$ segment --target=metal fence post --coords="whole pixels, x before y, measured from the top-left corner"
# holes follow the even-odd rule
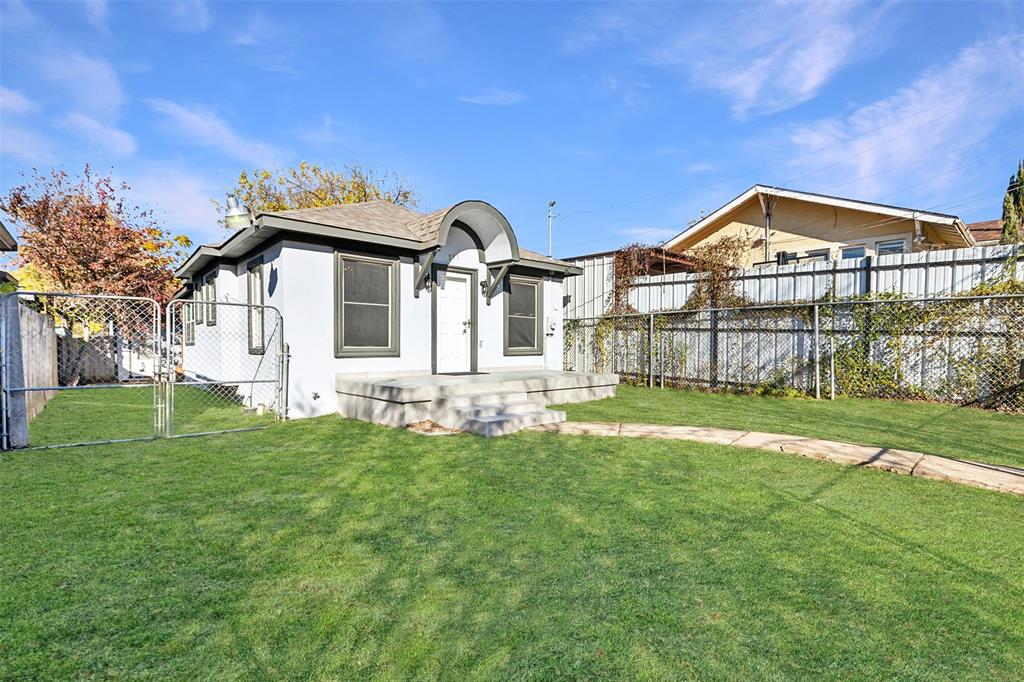
[[[819,312],[819,308],[818,304],[813,304],[813,311],[814,339],[814,359],[815,381],[815,397],[820,400],[821,396],[820,356],[820,335]]]
[[[648,317],[648,388],[653,388],[654,382],[654,368],[653,364],[654,356],[654,316],[652,312]]]

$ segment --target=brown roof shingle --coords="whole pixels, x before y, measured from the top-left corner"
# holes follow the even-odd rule
[[[314,223],[373,234],[379,234],[416,241],[426,245],[436,240],[445,215],[451,210],[452,205],[426,214],[422,214],[408,208],[385,201],[373,201],[318,208],[297,209],[281,211],[268,211],[260,214]],[[571,264],[519,247],[521,257],[531,261],[567,266]]]
[[[968,229],[977,242],[996,241],[1000,239],[1002,233],[1003,221],[1000,219],[970,223],[966,225]]]

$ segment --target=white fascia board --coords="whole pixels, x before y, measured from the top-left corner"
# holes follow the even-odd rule
[[[760,186],[755,185],[715,211],[710,214],[660,245],[663,249],[669,249],[690,234],[694,234],[722,216],[728,213],[751,198],[762,189]]]
[[[961,220],[954,216],[861,201],[797,191],[768,186],[755,185],[720,208],[662,244],[662,248],[670,248],[688,236],[694,234],[746,202],[756,195],[786,198],[890,216],[935,224],[954,226],[964,237],[969,244],[973,241]]]

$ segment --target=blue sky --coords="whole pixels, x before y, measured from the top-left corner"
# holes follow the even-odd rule
[[[557,199],[555,255],[567,256],[667,238],[702,212],[715,209],[756,182],[955,213],[969,221],[996,218],[1008,177],[1024,153],[1024,3],[847,3],[581,4],[217,3],[195,2],[3,2],[0,32],[0,181],[5,189],[26,169],[91,162],[134,185],[137,200],[155,209],[169,227],[201,241],[223,238],[210,199],[221,199],[243,168],[290,165],[302,160],[331,164],[357,163],[402,175],[420,192],[422,211],[470,198],[487,199],[507,215],[526,247],[546,249],[546,201]]]

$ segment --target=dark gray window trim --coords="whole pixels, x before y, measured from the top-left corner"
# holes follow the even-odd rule
[[[544,298],[543,289],[544,279],[519,275],[510,275],[506,278],[508,283],[503,294],[503,348],[505,356],[541,356],[544,352],[543,318],[543,304]],[[536,286],[536,306],[535,345],[531,347],[520,347],[510,348],[509,343],[509,300],[511,293],[511,284],[514,282]]]
[[[259,306],[255,309],[251,307],[246,309],[247,317],[247,332],[249,353],[255,355],[263,354],[265,350],[265,335],[264,312],[263,307],[265,303],[263,257],[248,262],[246,270],[246,298],[248,306]],[[259,315],[260,336],[258,345],[254,336],[253,319],[254,315]],[[257,280],[258,301],[252,301],[252,283],[250,277]]]
[[[216,300],[217,302],[217,272],[211,272],[204,276],[204,286],[206,306],[205,320],[206,326],[215,326],[217,321]]]
[[[398,256],[380,256],[345,250],[336,250],[334,257],[334,356],[340,358],[400,357],[400,297],[401,261]],[[389,306],[390,342],[388,347],[359,347],[345,348],[343,342],[344,338],[343,329],[344,320],[343,309],[344,291],[343,264],[345,260],[349,260],[390,265],[390,297]]]
[[[478,372],[479,325],[478,320],[478,300],[480,291],[478,282],[479,274],[476,269],[454,267],[444,264],[435,264],[432,267],[431,280],[431,374],[437,374],[437,326],[438,316],[436,276],[439,271],[448,271],[470,275],[471,319],[471,339],[470,372]]]

